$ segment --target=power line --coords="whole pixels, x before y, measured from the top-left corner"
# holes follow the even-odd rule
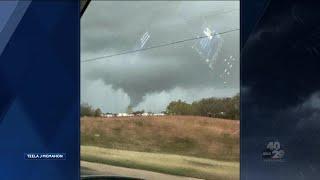
[[[216,12],[203,16],[199,16],[197,17],[203,18],[207,18],[212,16],[216,16],[226,14],[237,11],[241,10],[239,9],[231,9],[231,10]],[[191,20],[192,19],[185,18],[185,22],[190,22]]]
[[[157,48],[165,47],[181,43],[189,41],[192,41],[205,38],[208,38],[208,36],[199,36],[201,37],[197,37],[181,40],[157,45],[144,48],[140,49],[124,51],[115,54],[102,56],[94,58],[88,59],[82,61],[80,61],[84,63],[88,62],[91,62],[103,59],[105,59],[117,56],[134,53],[142,51],[144,51]],[[234,30],[230,30],[219,33],[216,33],[212,36],[219,35],[220,35],[236,31],[240,30],[238,29],[232,29]]]

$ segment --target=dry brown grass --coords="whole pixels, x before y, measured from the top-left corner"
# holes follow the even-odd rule
[[[97,118],[85,117],[81,119],[81,141],[82,145],[90,145],[109,148],[135,151],[172,154],[184,155],[207,158],[228,161],[239,161],[239,121],[219,119],[205,117],[191,116],[167,116],[159,117],[151,116],[149,117],[128,117],[106,118]]]
[[[89,146],[81,146],[81,158],[83,161],[92,162],[98,163],[95,169],[99,169],[103,164],[132,168],[137,169],[141,169],[168,174],[190,177],[205,179],[220,180],[239,180],[239,162],[229,162],[186,156],[155,153],[138,152],[130,151],[119,150]]]

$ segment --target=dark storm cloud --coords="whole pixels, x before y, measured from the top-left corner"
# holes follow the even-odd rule
[[[302,129],[315,130],[319,130],[320,128],[320,120],[319,122],[320,116],[320,91],[310,96],[305,102],[298,106],[293,110],[293,114],[294,114],[302,118],[299,118],[299,122],[297,124],[297,128],[298,130]]]
[[[173,9],[177,7],[178,3],[177,2],[171,3],[167,6],[163,6],[163,2],[102,2],[97,1],[92,4],[83,20],[82,27],[83,27],[82,36],[82,48],[83,52],[98,52],[107,48],[111,48],[117,50],[121,50],[132,49],[138,40],[153,22],[159,22],[163,16],[173,16],[175,11]],[[157,5],[162,3],[162,6]]]
[[[311,170],[320,168],[320,157],[319,108],[320,110],[319,97],[320,85],[319,81],[320,73],[319,49],[320,45],[319,20],[320,14],[318,10],[320,3],[305,3],[301,1],[275,1],[271,0],[259,22],[256,24],[256,28],[246,42],[241,55],[241,84],[245,90],[241,92],[242,148],[242,155],[241,164],[247,179],[255,179],[253,173],[257,173],[264,180],[271,179],[314,179],[319,176],[319,171]],[[285,162],[272,165],[261,160],[261,153],[268,139],[280,140],[286,152]],[[253,14],[244,13],[251,16]]]
[[[319,65],[319,41],[320,37],[319,30],[315,28],[318,24],[315,14],[305,11],[313,5],[297,5],[300,3],[291,3],[292,5],[285,11],[277,9],[272,9],[272,13],[278,14],[278,16],[266,14],[263,23],[248,40],[242,52],[242,57],[244,65],[242,70],[243,78],[243,85],[251,89],[250,97],[254,98],[259,97],[258,101],[271,108],[277,108],[293,106],[302,102],[309,96],[320,89],[320,83],[314,83],[318,81],[320,76]],[[274,99],[271,102],[270,98]]]
[[[314,9],[310,5],[295,3],[288,3],[291,5],[280,8],[274,8],[279,5],[271,3],[267,12],[257,28],[249,38],[244,47],[241,54],[242,64],[241,75],[242,73],[242,87],[247,90],[242,92],[243,118],[248,120],[251,124],[247,124],[247,128],[252,130],[247,135],[259,134],[263,135],[266,133],[286,134],[288,131],[295,130],[298,123],[301,123],[302,116],[292,112],[291,109],[301,105],[314,94],[319,91],[320,87],[319,79],[320,75],[319,66],[319,43],[320,37],[319,30],[315,28],[318,24],[313,13],[307,13],[305,10],[309,8]],[[271,131],[272,128],[280,130],[278,131]]]
[[[236,27],[239,27],[238,20],[231,12],[224,15],[218,15],[221,13],[236,9],[239,9],[236,2],[227,3],[223,2],[183,2],[129,2],[94,1],[90,6],[82,20],[81,45],[83,53],[90,52],[95,52],[104,51],[108,48],[119,50],[132,49],[138,39],[142,36],[144,32],[149,31],[151,34],[153,42],[162,42],[186,38],[190,38],[190,35],[195,36],[195,32],[202,32],[201,26],[204,21],[204,17],[209,16],[208,23],[213,24],[219,30],[224,30]],[[235,11],[236,17],[240,11]],[[229,23],[224,23],[226,19]]]
[[[94,79],[101,79],[105,82],[112,85],[114,89],[123,89],[130,97],[132,105],[137,105],[147,93],[159,92],[172,89],[176,87],[188,88],[197,87],[210,87],[214,81],[219,81],[221,87],[222,82],[218,80],[218,77],[213,74],[209,69],[207,65],[204,61],[199,61],[198,58],[186,58],[184,62],[179,62],[173,57],[157,58],[149,59],[149,56],[145,57],[137,57],[139,62],[130,64],[130,60],[132,60],[132,56],[115,59],[116,62],[102,63],[93,67],[92,71],[88,72],[87,77]]]
[[[139,43],[140,39],[145,32],[149,33],[150,37],[145,46],[150,46],[199,36],[203,36],[204,27],[209,26],[218,32],[221,32],[239,27],[238,16],[239,11],[224,13],[234,9],[239,9],[238,2],[169,2],[131,2],[125,3],[121,2],[97,1],[91,5],[82,20],[82,43],[81,47],[82,53],[82,60],[88,58],[117,53],[122,51],[135,49]],[[177,87],[184,89],[204,88],[228,88],[230,89],[239,88],[239,61],[234,62],[234,69],[228,80],[229,85],[223,84],[223,80],[219,76],[224,70],[223,65],[220,61],[231,55],[238,59],[239,39],[239,31],[221,36],[224,40],[222,49],[218,56],[219,60],[215,65],[214,71],[210,69],[204,58],[199,55],[195,50],[191,48],[195,43],[191,41],[173,46],[156,49],[128,55],[119,56],[91,63],[82,63],[82,77],[91,81],[100,80],[115,89],[122,89],[130,98],[131,104],[135,106],[142,101],[144,96],[148,94],[158,93],[171,90]]]
[[[267,13],[259,26],[247,41],[242,53],[242,86],[249,91],[243,92],[242,101],[244,109],[248,109],[244,113],[245,117],[249,119],[257,119],[247,126],[254,126],[264,128],[271,124],[276,128],[283,128],[283,133],[287,132],[290,126],[295,127],[300,120],[296,116],[292,116],[290,113],[284,114],[282,112],[300,105],[320,89],[320,83],[315,82],[319,82],[320,72],[318,68],[320,64],[318,50],[320,45],[315,42],[319,42],[320,36],[317,29],[313,28],[318,25],[314,15],[303,11],[310,5],[304,5],[298,6],[294,2],[290,7],[286,7],[286,10],[279,8],[267,12],[278,14],[278,16],[272,15]],[[251,133],[265,133],[261,129],[256,128]]]
[[[81,45],[83,53],[105,51],[107,49],[122,50],[133,49],[136,43],[147,30],[151,36],[150,41],[156,43],[182,39],[186,38],[195,37],[197,32],[202,33],[203,29],[201,26],[204,22],[204,17],[209,16],[208,23],[213,25],[219,31],[227,30],[239,27],[238,19],[234,17],[238,15],[239,11],[231,12],[228,11],[235,9],[239,9],[236,2],[226,3],[213,2],[209,3],[203,2],[198,2],[203,6],[197,7],[202,9],[193,10],[192,5],[197,3],[189,2],[185,2],[188,6],[181,2],[126,2],[96,1],[90,6],[82,20]],[[230,12],[225,14],[218,15],[223,12]],[[223,16],[229,16],[227,19]]]

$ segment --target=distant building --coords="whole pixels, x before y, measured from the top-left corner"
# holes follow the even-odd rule
[[[142,116],[164,116],[167,114],[163,113],[159,113],[143,112],[145,113],[139,112],[135,112],[131,113],[115,113],[117,114],[109,113],[103,113],[102,112],[101,117],[109,118],[116,117],[127,117]]]
[[[101,117],[105,117],[110,118],[111,117],[115,117],[115,114],[109,113],[103,113],[102,112]]]
[[[119,113],[115,115],[117,116],[115,117],[131,117],[136,115],[132,113],[129,114],[127,113]]]
[[[111,118],[109,117],[114,117],[114,115],[112,114],[107,114],[106,117]]]
[[[164,116],[166,114],[162,113],[155,113],[154,116]]]
[[[145,112],[146,113],[142,113],[142,116],[149,116],[149,113]]]
[[[118,112],[117,117],[123,117],[127,116],[127,113],[119,113]]]

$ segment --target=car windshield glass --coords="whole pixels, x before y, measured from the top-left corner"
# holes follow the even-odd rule
[[[100,106],[107,111],[116,112],[125,111],[128,105],[148,111],[160,112],[164,110],[168,102],[175,99],[182,99],[189,102],[214,95],[218,97],[231,96],[239,92],[239,2],[233,1],[193,2],[195,1],[157,2],[130,1],[126,2],[100,1],[93,1],[82,18],[81,46],[82,74],[81,96],[83,101],[92,103]],[[93,98],[96,94],[100,94],[99,98]],[[110,100],[105,102],[102,97]]]
[[[175,179],[179,176],[207,179],[239,179],[240,140],[239,135],[239,98],[239,1],[92,1],[81,19],[81,161],[82,175],[114,175],[148,179]]]

